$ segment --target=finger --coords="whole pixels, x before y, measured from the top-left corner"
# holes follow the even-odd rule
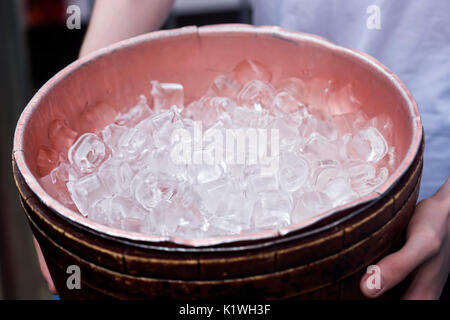
[[[445,253],[449,250],[443,247],[443,250],[437,255],[432,258],[419,268],[415,274],[410,284],[403,297],[403,299],[410,300],[433,300],[438,299],[441,295],[448,276],[448,272],[447,268],[448,262]]]
[[[38,258],[39,263],[42,275],[47,283],[49,290],[53,295],[57,295],[57,291],[55,287],[54,283],[50,275],[47,264],[46,263],[44,258],[39,244],[35,238],[33,238],[34,242],[34,244]]]
[[[440,280],[439,264],[442,263],[437,261],[437,256],[431,260],[423,265],[418,270],[414,275],[413,279],[410,285],[401,299],[408,300],[433,300],[438,299],[443,289],[445,283],[444,279]]]
[[[380,271],[381,281],[379,289],[368,286],[368,280],[371,274],[366,274],[361,280],[360,287],[363,294],[368,297],[371,298],[377,297],[396,285],[406,278],[412,271],[436,254],[438,250],[434,244],[437,240],[433,233],[426,229],[416,231],[407,241],[404,247],[398,251],[387,256],[377,263]]]

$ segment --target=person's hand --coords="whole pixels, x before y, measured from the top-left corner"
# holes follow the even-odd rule
[[[398,251],[385,257],[376,264],[380,269],[381,283],[381,289],[368,289],[367,280],[371,274],[364,275],[361,280],[360,287],[363,294],[371,299],[377,297],[398,284],[408,276],[412,276],[411,282],[402,299],[438,299],[441,294],[450,270],[450,178],[435,195],[420,202],[417,206],[407,230],[407,240],[404,246]]]
[[[39,245],[36,239],[34,238],[33,237],[34,244],[38,258],[38,261],[40,266],[41,272],[44,278],[47,283],[49,290],[53,295],[57,295],[57,292],[54,284],[49,272],[49,270],[46,263]]]

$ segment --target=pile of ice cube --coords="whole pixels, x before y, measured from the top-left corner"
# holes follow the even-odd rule
[[[351,83],[340,83],[336,80],[288,78],[278,82],[275,87],[271,84],[272,74],[268,68],[255,60],[243,60],[230,74],[217,77],[200,99],[184,105],[183,85],[152,81],[150,108],[144,95],[133,108],[116,113],[109,105],[102,104],[84,111],[80,123],[88,127],[72,126],[66,121],[56,120],[49,127],[50,146],[42,146],[38,155],[38,172],[44,177],[39,180],[48,193],[64,204],[96,222],[119,229],[157,235],[197,238],[231,235],[267,229],[276,229],[303,221],[372,192],[387,179],[389,172],[395,165],[394,148],[388,146],[386,140],[391,141],[392,123],[388,116],[382,115],[370,119],[362,113]],[[243,162],[231,162],[225,157],[205,160],[212,141],[198,143],[199,137],[209,132],[222,133],[225,140],[228,131],[253,128],[259,133],[266,131],[267,150],[278,167],[270,173],[262,173],[262,163],[249,162],[251,147],[244,150]],[[174,161],[174,150],[182,143],[190,148],[194,160],[185,162]],[[180,130],[193,134],[187,138],[174,134]],[[227,144],[224,139],[224,153],[228,155]]]

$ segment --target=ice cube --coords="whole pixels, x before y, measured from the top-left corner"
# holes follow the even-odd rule
[[[288,117],[276,117],[268,124],[267,129],[274,130],[278,130],[280,148],[282,151],[286,147],[290,146],[298,140],[299,140],[299,128],[298,124]]]
[[[397,157],[396,153],[396,149],[395,146],[390,146],[388,151],[387,158],[387,165],[391,170],[395,169],[396,165]]]
[[[92,221],[108,226],[113,226],[114,224],[115,223],[110,223],[111,220],[117,220],[112,218],[111,202],[111,198],[104,198],[97,202],[89,208],[87,213],[86,216],[88,216]],[[117,217],[120,219],[123,217]]]
[[[48,194],[61,203],[65,206],[71,209],[76,210],[75,206],[67,188],[66,184],[69,180],[69,165],[66,163],[61,163],[58,167],[54,168],[49,175],[43,177],[39,180],[41,185]]]
[[[251,192],[258,193],[269,191],[277,190],[278,188],[278,180],[276,176],[264,176],[260,174],[256,174],[248,177],[249,189]]]
[[[158,188],[159,188],[161,192],[161,196],[162,200],[166,201],[171,202],[175,196],[177,192],[177,187],[178,183],[176,179],[175,179],[170,175],[163,173],[159,173],[158,178]]]
[[[292,200],[290,196],[284,193],[277,191],[270,191],[261,195],[259,200],[255,204],[252,217],[254,226],[257,229],[277,229],[289,225],[291,222],[290,217],[290,213],[292,209]]]
[[[196,118],[197,120],[201,120],[204,128],[208,128],[217,121],[218,114],[225,111],[230,108],[232,109],[235,104],[232,100],[227,98],[209,97],[203,97],[198,101],[199,111],[202,115],[197,115]]]
[[[157,112],[163,109],[168,109],[173,106],[176,106],[181,111],[184,107],[184,90],[182,85],[177,83],[161,83],[157,81],[152,81],[152,87],[151,94],[153,98],[153,109]]]
[[[268,110],[262,109],[264,110],[259,111],[258,113],[258,117],[255,123],[252,123],[252,126],[258,128],[268,128],[273,118],[270,114]]]
[[[317,168],[314,173],[314,185],[317,191],[318,190],[325,190],[328,186],[329,183],[335,179],[345,176],[344,172],[340,166],[335,166],[331,165],[329,166],[325,166]]]
[[[105,198],[95,203],[89,210],[88,217],[95,222],[115,228],[138,232],[144,232],[145,230],[146,218],[147,212],[140,208],[134,205],[133,200],[119,196],[114,196]]]
[[[234,74],[237,79],[241,84],[245,84],[253,80],[258,80],[269,84],[272,78],[272,74],[268,67],[261,62],[255,60],[249,59],[245,59],[240,62],[234,69]]]
[[[157,148],[153,149],[143,157],[141,161],[136,163],[136,169],[142,171],[143,168],[147,168],[154,172],[159,172],[164,173],[178,177],[178,176],[183,177],[186,173],[185,171],[187,170],[185,165],[181,164],[180,165],[176,164],[172,161],[172,157],[168,149],[164,148]]]
[[[294,113],[298,112],[298,113],[302,118],[306,118],[308,116],[308,112],[306,106],[301,103],[288,93],[284,91],[280,91],[275,97],[272,104],[271,109],[272,114],[278,114],[280,110],[286,113]]]
[[[332,118],[333,123],[338,130],[340,136],[348,133],[352,133],[363,128],[365,125],[367,120],[367,116],[361,112],[349,112],[351,113],[346,113],[338,115],[333,115]]]
[[[332,204],[330,199],[325,193],[318,191],[314,192],[306,192],[301,195],[298,199],[296,203],[291,217],[294,224],[299,223],[318,215],[332,208]]]
[[[210,223],[212,229],[215,229],[213,235],[219,236],[240,234],[242,230],[242,226],[241,226],[237,224],[232,220],[226,217],[219,217],[215,216],[210,219],[209,223]]]
[[[380,114],[375,117],[371,118],[368,122],[368,126],[375,127],[383,136],[387,141],[392,141],[393,137],[393,124],[392,120],[390,116],[386,114]]]
[[[48,175],[59,163],[60,158],[59,153],[55,150],[47,146],[41,146],[38,151],[37,159],[36,163],[37,167],[37,172],[40,177],[42,177]]]
[[[242,88],[241,84],[232,78],[228,76],[224,75],[219,75],[221,76],[217,76],[210,87],[210,95],[220,97],[226,97],[234,99]]]
[[[329,159],[339,159],[339,151],[337,145],[323,136],[318,134],[313,133],[310,137],[305,143],[303,150],[303,154],[307,155],[309,159],[313,161]]]
[[[120,151],[128,161],[133,160],[137,158],[143,154],[152,147],[153,142],[151,138],[145,131],[134,128],[131,128],[125,132],[119,139],[118,144],[118,148]]]
[[[88,209],[93,206],[97,202],[109,196],[109,194],[105,187],[101,182],[96,173],[92,173],[74,181],[70,181],[66,184],[69,191],[76,206],[82,215],[87,216],[88,214]]]
[[[196,179],[197,183],[202,184],[206,183],[211,182],[218,179],[223,176],[224,172],[223,167],[219,165],[215,164],[216,165],[202,165],[197,168],[196,169]]]
[[[388,150],[388,146],[386,141],[382,134],[374,127],[367,127],[362,129],[353,135],[351,140],[347,144],[347,152],[350,157],[361,160],[371,162],[377,162],[383,158],[386,154]]]
[[[192,184],[188,182],[183,181],[179,183],[177,187],[177,191],[175,195],[174,202],[178,204],[181,207],[187,209],[191,208],[193,206],[201,206],[202,204],[202,198],[196,190],[195,191]]]
[[[145,171],[137,173],[133,180],[131,184],[131,190],[132,194],[142,207],[148,210],[154,208],[161,202],[162,198],[162,192],[158,185],[158,178],[156,174],[150,171]]]
[[[247,83],[244,87],[239,93],[238,98],[238,103],[239,105],[259,111],[270,108],[271,105],[275,96],[274,89],[268,84],[258,80],[254,80]]]
[[[78,119],[76,128],[78,132],[83,133],[89,132],[92,133],[98,133],[106,126],[114,122],[117,114],[116,110],[110,105],[105,103],[101,103],[94,105],[90,105],[85,108]]]
[[[354,85],[351,81],[350,83],[331,86],[331,87],[328,93],[328,103],[329,113],[333,115],[338,115],[348,113],[352,113],[356,112],[361,109],[361,103],[356,97],[355,92]]]
[[[155,129],[152,136],[153,138],[153,143],[156,148],[167,148],[171,143],[174,130],[185,127],[181,121],[172,122],[168,117],[163,121],[167,121],[164,124],[162,119],[158,119],[159,123],[154,126],[160,129]]]
[[[130,190],[129,186],[134,177],[134,172],[130,166],[128,162],[117,161],[110,159],[101,165],[98,171],[98,175],[103,184],[108,190],[112,194],[122,195],[126,196],[130,196]]]
[[[118,228],[126,230],[130,226],[126,224],[126,221],[130,219],[128,217],[129,213],[133,211],[133,202],[128,199],[121,196],[114,196],[110,201],[110,211],[108,216],[109,220],[109,225]]]
[[[50,174],[51,180],[53,184],[65,184],[68,180],[69,182],[69,175],[70,167],[68,163],[63,162],[57,167],[52,170]]]
[[[330,140],[336,140],[338,137],[338,132],[334,124],[328,121],[321,120],[313,116],[307,117],[303,123],[299,128],[299,132],[303,137],[308,138],[314,134],[318,134]]]
[[[120,218],[120,227],[124,230],[135,232],[145,233],[149,228],[148,224],[149,222],[148,216],[153,212],[148,211],[137,205],[135,201],[131,198],[120,196],[114,196],[111,201],[112,209],[116,211],[116,216]]]
[[[321,190],[329,197],[332,202],[334,207],[342,205],[358,198],[358,194],[351,188],[349,179],[345,176],[338,176],[338,177],[330,179],[324,189]]]
[[[143,120],[151,116],[152,113],[150,108],[147,103],[147,99],[144,95],[140,95],[138,104],[133,107],[127,111],[122,113],[122,112],[117,115],[115,123],[120,126],[133,127],[135,126]]]
[[[302,103],[306,100],[307,94],[307,87],[305,82],[301,79],[293,77],[282,80],[279,84],[278,87],[280,92],[286,92],[291,96],[301,103]]]
[[[215,227],[213,218],[216,217],[225,219],[229,222],[235,224],[229,232],[230,233],[239,233],[241,230],[250,228],[254,203],[253,199],[245,198],[241,195],[231,194],[227,197],[223,197],[219,202],[214,216],[211,221],[211,225]]]
[[[309,166],[307,161],[305,158],[291,154],[287,154],[283,156],[281,163],[281,167],[278,172],[280,187],[284,190],[288,192],[292,192],[296,191],[303,186],[306,182],[308,178],[309,174]]]
[[[233,126],[233,121],[230,115],[231,113],[232,115],[233,110],[229,111],[231,112],[220,112],[218,115],[217,120],[222,122],[225,128],[232,128]]]
[[[209,212],[214,213],[217,209],[218,205],[222,198],[227,197],[228,199],[228,194],[231,190],[231,184],[229,180],[225,178],[221,178],[219,179],[213,180],[197,186],[198,193],[200,194],[204,203],[206,207]]]
[[[259,116],[259,112],[257,110],[241,107],[236,107],[233,111],[232,116],[233,122],[236,127],[245,128],[251,127],[255,124],[258,123]]]
[[[96,170],[104,161],[108,159],[110,155],[110,151],[103,142],[96,134],[86,133],[81,136],[76,142],[69,150],[68,156],[70,164],[79,172],[83,174],[87,174],[92,172]]]
[[[151,118],[152,123],[155,130],[161,130],[162,128],[167,126],[173,123],[175,115],[174,111],[166,110],[156,115]]]
[[[153,223],[157,224],[160,233],[164,235],[178,235],[178,231],[181,234],[195,234],[195,230],[205,230],[207,227],[206,222],[196,203],[192,203],[188,208],[180,208],[173,206],[173,204],[163,200],[154,210],[154,215],[152,215]],[[189,232],[190,229],[194,232]],[[170,212],[170,214],[166,213]]]
[[[232,99],[225,97],[214,97],[209,101],[210,107],[211,107],[215,110],[217,115],[224,112],[230,112],[237,106],[235,101]]]
[[[66,121],[59,120],[55,120],[50,123],[49,128],[49,138],[52,148],[65,156],[70,147],[72,146],[78,136],[78,132],[71,129],[68,125]]]
[[[389,173],[387,167],[381,167],[376,174],[376,176],[374,172],[375,168],[371,173],[365,177],[361,179],[352,181],[352,186],[353,190],[357,192],[361,196],[369,194],[377,188],[387,180]]]
[[[347,171],[349,174],[350,179],[352,180],[352,184],[362,182],[374,178],[376,173],[376,170],[371,164],[364,162],[355,161],[348,164]]]
[[[336,84],[336,80],[332,79],[324,78],[313,78],[307,82],[308,92],[306,102],[310,107],[321,109],[328,112],[328,104],[329,94]]]
[[[171,236],[175,234],[180,223],[183,223],[182,214],[179,209],[172,207],[171,203],[165,202],[161,202],[158,206],[154,208],[151,215],[149,216],[152,227],[154,233],[165,236]]]
[[[115,152],[115,156],[117,156],[119,151],[119,144],[120,138],[130,130],[127,127],[121,126],[114,123],[107,126],[102,130],[101,135],[103,141],[111,150]]]

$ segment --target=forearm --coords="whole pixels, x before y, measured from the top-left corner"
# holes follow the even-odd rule
[[[174,0],[96,0],[91,20],[80,54],[82,56],[90,52],[122,40],[147,32],[159,29],[167,17],[173,4]]]

